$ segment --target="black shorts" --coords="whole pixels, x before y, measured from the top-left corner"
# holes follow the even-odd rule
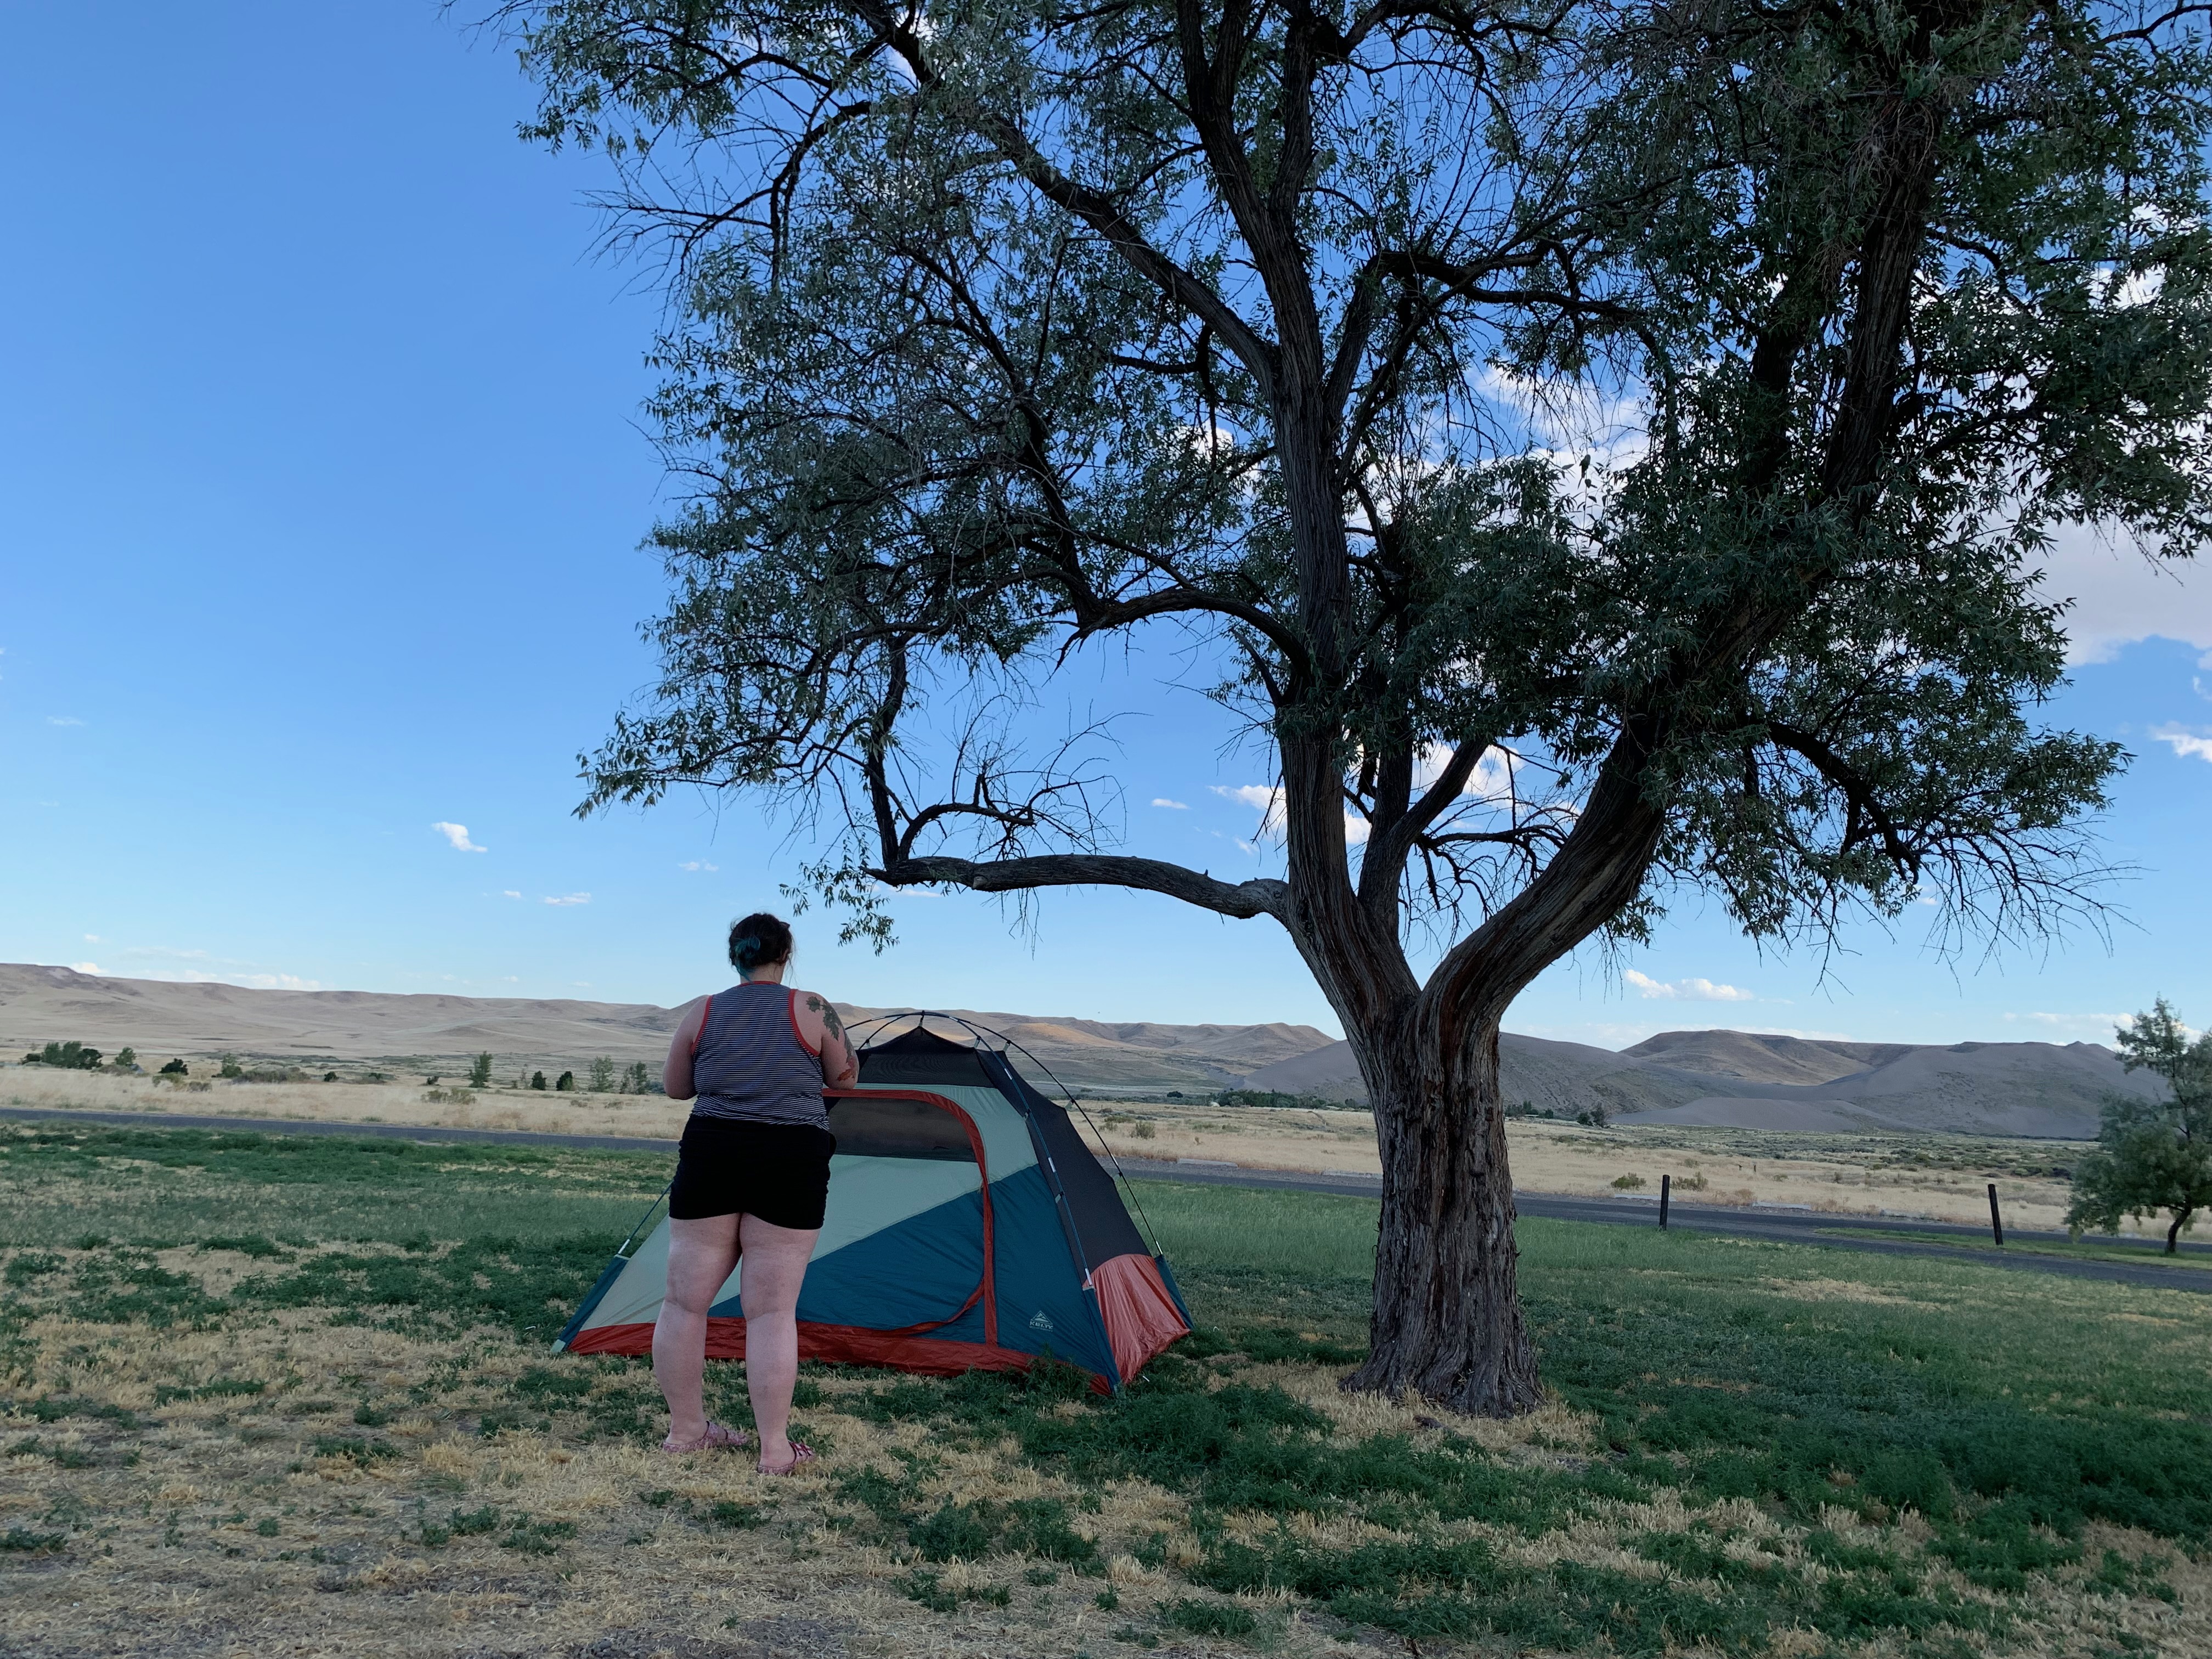
[[[737,1213],[753,1215],[775,1226],[800,1231],[819,1230],[823,1222],[830,1160],[836,1139],[825,1127],[716,1118],[695,1115],[687,1121],[681,1139],[679,1162],[668,1202],[671,1218],[690,1220]]]

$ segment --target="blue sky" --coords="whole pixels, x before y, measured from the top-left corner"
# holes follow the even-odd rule
[[[509,53],[424,3],[60,7],[7,0],[0,160],[13,234],[0,282],[0,960],[85,964],[107,974],[288,986],[676,1001],[725,981],[720,928],[791,878],[802,855],[745,800],[693,799],[576,821],[575,759],[651,672],[635,625],[659,605],[660,573],[636,541],[668,500],[638,413],[659,304],[640,270],[592,258],[594,159],[525,147],[513,135],[531,100]],[[1692,901],[1633,958],[1564,963],[1516,1005],[1510,1028],[1615,1047],[1660,1030],[1723,1024],[1889,1040],[2108,1039],[2112,1018],[2166,994],[2201,1020],[2212,1007],[2205,828],[2212,771],[2212,580],[2160,579],[2081,536],[2062,548],[2057,580],[2080,599],[2076,679],[2052,717],[2121,738],[2138,753],[2106,829],[2110,857],[2135,866],[2110,949],[2086,935],[2049,952],[1946,964],[1924,951],[1921,924],[1854,933],[1825,981],[1814,957],[1761,956]],[[1048,895],[1029,937],[986,899],[902,897],[897,950],[842,952],[803,921],[804,978],[842,998],[1114,1018],[1334,1021],[1273,924],[1227,922],[1141,895]],[[1141,659],[1079,665],[1057,693],[1077,708],[1135,705],[1119,757],[1132,845],[1225,872],[1256,867],[1257,810],[1233,796],[1267,777]]]

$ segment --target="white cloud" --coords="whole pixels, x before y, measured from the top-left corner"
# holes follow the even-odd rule
[[[547,896],[541,902],[551,906],[574,906],[589,904],[592,896],[587,892],[579,892],[556,896]]]
[[[1255,833],[1255,841],[1279,841],[1282,836],[1283,791],[1281,787],[1251,785],[1236,787],[1211,785],[1212,793],[1261,811],[1261,819]],[[1364,817],[1347,811],[1345,814],[1346,837],[1348,846],[1360,846],[1369,838],[1370,826]],[[1239,846],[1248,845],[1240,839]]]
[[[1462,796],[1501,804],[1511,799],[1511,774],[1507,757],[1503,750],[1492,746],[1485,751],[1461,790]],[[1415,762],[1414,788],[1424,791],[1434,784],[1452,760],[1456,751],[1448,745],[1434,743],[1423,750]]]
[[[1758,1000],[1755,994],[1729,985],[1717,983],[1703,977],[1690,977],[1673,981],[1657,981],[1633,969],[1626,971],[1623,979],[1645,1000],[1737,1002]]]
[[[79,962],[68,964],[72,970],[82,974],[91,975],[99,975],[101,971],[97,963],[90,962]]]
[[[1177,811],[1185,811],[1189,810],[1187,804],[1164,797],[1152,799],[1151,805],[1155,807]]]
[[[127,976],[173,983],[221,983],[254,988],[313,991],[326,988],[320,981],[286,973],[256,970],[252,964],[215,957],[206,950],[124,946],[120,953],[126,957],[207,964],[204,967],[135,967],[122,970]]]
[[[520,900],[524,895],[519,890],[502,890],[502,896],[511,899]]]
[[[1212,793],[1260,811],[1262,815],[1260,829],[1263,834],[1274,828],[1280,816],[1283,793],[1280,787],[1250,785],[1237,787],[1218,785],[1211,787]]]
[[[2195,735],[2179,726],[2170,725],[2150,732],[2151,736],[2171,745],[2178,757],[2199,758],[2212,763],[2212,738]]]
[[[702,860],[694,860],[679,864],[678,868],[683,871],[693,872],[716,872],[720,867],[711,862]]]
[[[82,726],[87,723],[80,718],[67,716],[50,716],[46,717],[46,723],[58,726]]]
[[[98,944],[102,942],[100,936],[86,933],[83,936],[85,942]]]
[[[2130,544],[2083,524],[2060,527],[2046,555],[2039,593],[2045,599],[2069,599],[2075,602],[2062,620],[2069,638],[2069,661],[2076,665],[2110,662],[2126,644],[2154,636],[2178,640],[2212,653],[2212,580],[2196,560],[2183,563],[2149,560]]]
[[[471,840],[465,824],[440,821],[429,826],[434,831],[446,837],[454,850],[467,853],[483,853],[488,850],[485,847],[473,843]]]

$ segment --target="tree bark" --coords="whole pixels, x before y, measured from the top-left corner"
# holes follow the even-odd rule
[[[1520,1414],[1540,1404],[1540,1387],[1517,1295],[1517,1245],[1499,1085],[1498,1018],[1492,1016],[1469,1025],[1454,1041],[1411,1018],[1390,1032],[1351,1034],[1373,1098],[1385,1182],[1374,1280],[1370,1357],[1343,1381],[1344,1388],[1380,1391],[1396,1400],[1412,1395],[1459,1413],[1498,1417]]]
[[[2165,1253],[2169,1255],[2178,1255],[2178,1235],[2194,1212],[2189,1209],[2175,1211],[2173,1221],[2167,1232]]]

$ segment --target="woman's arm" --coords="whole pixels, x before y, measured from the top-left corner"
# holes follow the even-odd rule
[[[828,999],[813,993],[799,993],[799,1006],[805,1011],[807,1024],[813,1029],[825,1084],[831,1088],[849,1087],[859,1079],[858,1060],[835,1009]]]
[[[702,997],[688,1007],[674,1034],[663,1069],[664,1091],[669,1098],[675,1100],[690,1100],[696,1094],[693,1073],[693,1056],[710,998]]]

